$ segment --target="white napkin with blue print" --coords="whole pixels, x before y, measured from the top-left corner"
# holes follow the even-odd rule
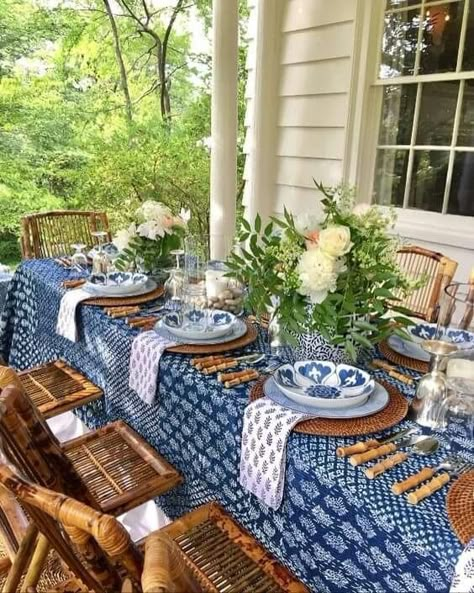
[[[76,310],[79,303],[91,297],[91,294],[82,289],[78,289],[70,290],[65,293],[61,299],[57,323],[56,329],[56,333],[73,342],[78,341],[78,334],[76,322]]]
[[[450,593],[474,593],[474,538],[466,547],[462,553],[455,567],[455,573],[451,584]]]
[[[291,432],[295,425],[302,421],[316,416],[295,411],[284,407],[264,397],[248,405],[245,410],[242,433],[242,440],[240,464],[240,482],[242,486],[259,498],[268,506],[276,510],[280,507],[282,501],[286,468],[286,451],[287,441]]]
[[[132,344],[129,367],[129,387],[136,392],[143,401],[148,404],[152,404],[155,399],[158,385],[160,360],[162,355],[167,348],[177,344],[168,340],[158,335],[154,330],[150,330],[137,335]]]

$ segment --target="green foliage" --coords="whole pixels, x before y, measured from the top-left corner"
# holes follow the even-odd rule
[[[296,219],[285,210],[283,219],[275,219],[263,229],[258,215],[253,226],[243,220],[239,239],[247,245],[241,252],[230,256],[228,266],[241,281],[249,284],[249,306],[260,315],[267,312],[275,300],[278,304],[277,315],[286,334],[317,330],[331,343],[344,346],[347,352],[354,358],[358,347],[369,347],[389,336],[394,330],[394,324],[384,315],[388,308],[397,310],[397,290],[408,291],[412,288],[396,263],[396,241],[386,232],[393,220],[374,206],[359,215],[353,211],[353,193],[344,188],[330,189],[316,183],[318,190],[323,193],[324,218],[311,228],[319,235],[324,229],[342,227],[350,231],[350,249],[334,258],[333,264],[337,277],[335,284],[322,291],[321,299],[310,300],[303,289],[301,273],[299,267],[304,253],[316,253],[312,249],[322,249],[319,244],[305,246],[312,236],[302,231]],[[401,315],[397,319],[398,326],[408,325],[409,321]]]
[[[197,16],[190,3],[183,2],[183,11],[171,31],[165,67],[171,114],[170,122],[164,122],[160,110],[160,82],[157,70],[156,44],[125,11],[126,6],[143,18],[145,4],[154,4],[149,0],[112,3],[131,101],[132,119],[127,117],[113,33],[103,0],[85,0],[81,3],[34,0],[4,0],[0,5],[0,236],[8,233],[18,236],[20,217],[28,212],[59,208],[99,209],[107,211],[114,229],[120,228],[141,203],[149,199],[162,201],[176,212],[182,207],[191,209],[191,232],[208,233],[210,153],[206,141],[210,136],[210,55],[192,53],[190,32],[197,17],[206,31],[212,11],[212,0],[199,0]],[[246,48],[244,44],[240,51],[239,102],[240,136],[243,142],[243,130]],[[171,9],[153,11],[150,26],[162,39],[170,22]],[[238,165],[240,181],[243,174],[243,154],[240,149]],[[242,12],[242,32],[246,26],[246,13]]]

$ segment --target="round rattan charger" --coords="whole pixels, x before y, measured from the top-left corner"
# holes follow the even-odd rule
[[[225,343],[213,344],[198,344],[179,344],[167,349],[167,352],[182,354],[212,354],[223,353],[242,348],[252,343],[257,339],[258,331],[254,324],[246,320],[247,332],[239,338]]]
[[[382,341],[379,345],[379,349],[382,355],[389,361],[397,365],[403,366],[410,369],[417,371],[424,374],[428,373],[429,369],[429,364],[426,362],[411,358],[400,354],[396,352],[388,345],[387,341]]]
[[[474,471],[469,471],[458,478],[452,485],[448,493],[447,500],[447,510],[449,519],[452,527],[460,541],[466,545],[470,540],[474,538]]]
[[[159,286],[147,293],[135,296],[121,297],[101,297],[88,299],[82,302],[87,305],[106,307],[115,307],[132,306],[146,303],[160,298],[163,294],[164,290],[163,286]]]
[[[408,401],[398,391],[395,387],[388,383],[381,381],[379,382],[388,392],[390,397],[387,406],[382,410],[369,416],[359,418],[343,419],[321,418],[306,420],[296,425],[293,431],[312,435],[340,437],[345,436],[358,436],[382,431],[391,427],[397,424],[406,416],[408,409]],[[254,401],[264,396],[263,385],[268,377],[264,377],[257,382],[253,387],[250,393],[250,400]]]

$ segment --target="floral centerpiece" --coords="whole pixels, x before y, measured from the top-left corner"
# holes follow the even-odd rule
[[[409,322],[402,314],[407,312],[396,305],[398,291],[410,291],[410,283],[400,270],[396,260],[397,240],[387,232],[394,224],[394,212],[367,205],[354,205],[354,193],[342,187],[329,189],[320,184],[315,185],[323,194],[321,216],[304,214],[296,217],[285,211],[283,220],[273,218],[264,228],[258,215],[253,226],[243,219],[238,239],[247,246],[229,257],[228,265],[233,274],[248,285],[248,305],[258,316],[273,310],[286,337],[317,332],[325,344],[344,352],[347,358],[356,359],[360,347],[370,347],[395,332],[401,331],[393,321],[406,326]],[[385,314],[389,307],[400,313],[389,319]]]
[[[118,231],[113,241],[120,253],[116,261],[117,267],[124,269],[131,264],[135,264],[141,271],[152,274],[170,266],[169,256],[171,251],[180,247],[185,233],[190,216],[189,211],[182,209],[179,215],[174,215],[169,207],[160,202],[146,201],[135,211],[133,219],[128,227]]]

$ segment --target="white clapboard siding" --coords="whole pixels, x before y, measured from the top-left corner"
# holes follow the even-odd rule
[[[315,61],[304,63],[285,65],[281,65],[280,96],[286,96],[343,93],[348,93],[350,84],[351,64],[350,58],[344,57],[330,60],[319,61]]]
[[[278,163],[276,183],[280,185],[285,185],[300,188],[314,188],[314,183],[313,179],[317,181],[321,180],[330,185],[336,185],[340,181],[342,172],[341,168],[341,164],[340,160],[309,159],[282,157],[278,159]]]
[[[340,128],[301,128],[283,128],[279,129],[279,139],[277,149],[277,156],[284,156],[319,159],[320,158],[342,160],[344,155],[344,148],[345,130]]]
[[[339,94],[317,95],[313,95],[290,97],[281,97],[278,124],[279,126],[298,127],[340,127],[344,128],[346,125],[348,105],[348,96],[344,93]],[[250,119],[246,121],[246,125],[250,125]]]
[[[295,214],[300,214],[306,212],[317,214],[321,212],[320,197],[319,192],[315,189],[291,186],[277,185],[275,195],[274,214],[278,215],[283,212],[284,208]]]
[[[354,20],[355,9],[354,4],[351,0],[288,0],[287,9],[284,16],[282,27],[283,32],[293,31],[317,27]]]
[[[283,35],[281,54],[280,60],[282,64],[289,64],[328,60],[340,57],[351,58],[353,43],[353,22],[344,23],[312,29],[306,29],[287,33]]]
[[[318,192],[313,188],[313,178],[333,186],[342,180],[344,156],[345,152],[354,41],[354,24],[356,0],[286,0],[280,32],[280,42],[278,94],[275,99],[278,103],[278,116],[275,122],[277,141],[267,149],[275,153],[273,211],[280,214],[285,206],[293,212],[318,211]],[[247,108],[245,122],[247,132],[243,150],[249,155],[252,135],[255,80],[255,42],[249,34],[249,52],[247,57],[248,81],[246,90]],[[252,163],[247,159],[244,174],[246,181],[252,176]],[[250,196],[248,183],[245,198],[259,200],[259,196]],[[248,29],[255,31],[254,22]],[[253,6],[259,0],[252,0]]]

